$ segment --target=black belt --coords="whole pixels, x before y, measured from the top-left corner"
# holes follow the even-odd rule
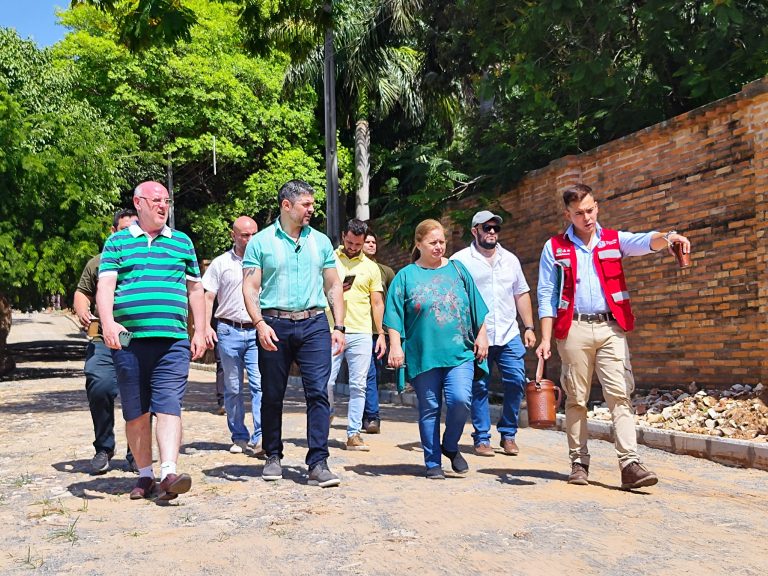
[[[277,309],[262,309],[262,316],[283,319],[289,319],[293,321],[305,320],[319,315],[324,314],[325,310],[322,308],[313,308],[308,310],[296,311],[289,311]]]
[[[224,318],[217,318],[218,321],[236,328],[250,330],[255,328],[255,325],[251,322],[242,322],[234,321]]]
[[[589,314],[574,314],[574,320],[581,321],[590,323],[599,322],[606,322],[615,320],[613,313],[607,312],[609,313]]]

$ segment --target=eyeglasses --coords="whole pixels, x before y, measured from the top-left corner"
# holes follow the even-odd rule
[[[140,198],[145,200],[153,206],[158,207],[164,204],[169,207],[173,206],[173,201],[169,198],[150,198],[142,196],[137,196]]]
[[[500,225],[498,224],[483,224],[481,227],[484,233],[499,233],[501,229]]]

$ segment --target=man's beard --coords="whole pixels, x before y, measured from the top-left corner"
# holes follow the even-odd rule
[[[480,247],[490,250],[496,247],[498,241],[496,240],[488,241],[490,240],[479,240],[478,238],[477,242]]]

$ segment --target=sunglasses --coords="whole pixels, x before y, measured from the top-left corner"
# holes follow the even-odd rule
[[[502,227],[498,224],[483,224],[481,227],[483,232],[488,233],[499,233]]]

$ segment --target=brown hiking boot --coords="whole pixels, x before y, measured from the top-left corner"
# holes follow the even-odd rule
[[[625,490],[629,490],[656,485],[659,479],[654,472],[650,471],[638,462],[633,462],[625,466],[621,471],[621,488]]]
[[[369,451],[370,449],[361,438],[360,434],[354,434],[348,438],[345,446],[346,450],[357,451]]]
[[[572,468],[571,473],[568,478],[568,483],[576,485],[588,485],[588,478],[589,466],[574,462],[572,464]]]
[[[481,443],[474,446],[473,450],[475,455],[480,456],[487,457],[491,457],[495,456],[495,452],[489,443]]]
[[[507,439],[502,439],[500,445],[504,454],[509,455],[517,456],[519,453],[519,449],[514,439],[512,438],[505,438]]]

